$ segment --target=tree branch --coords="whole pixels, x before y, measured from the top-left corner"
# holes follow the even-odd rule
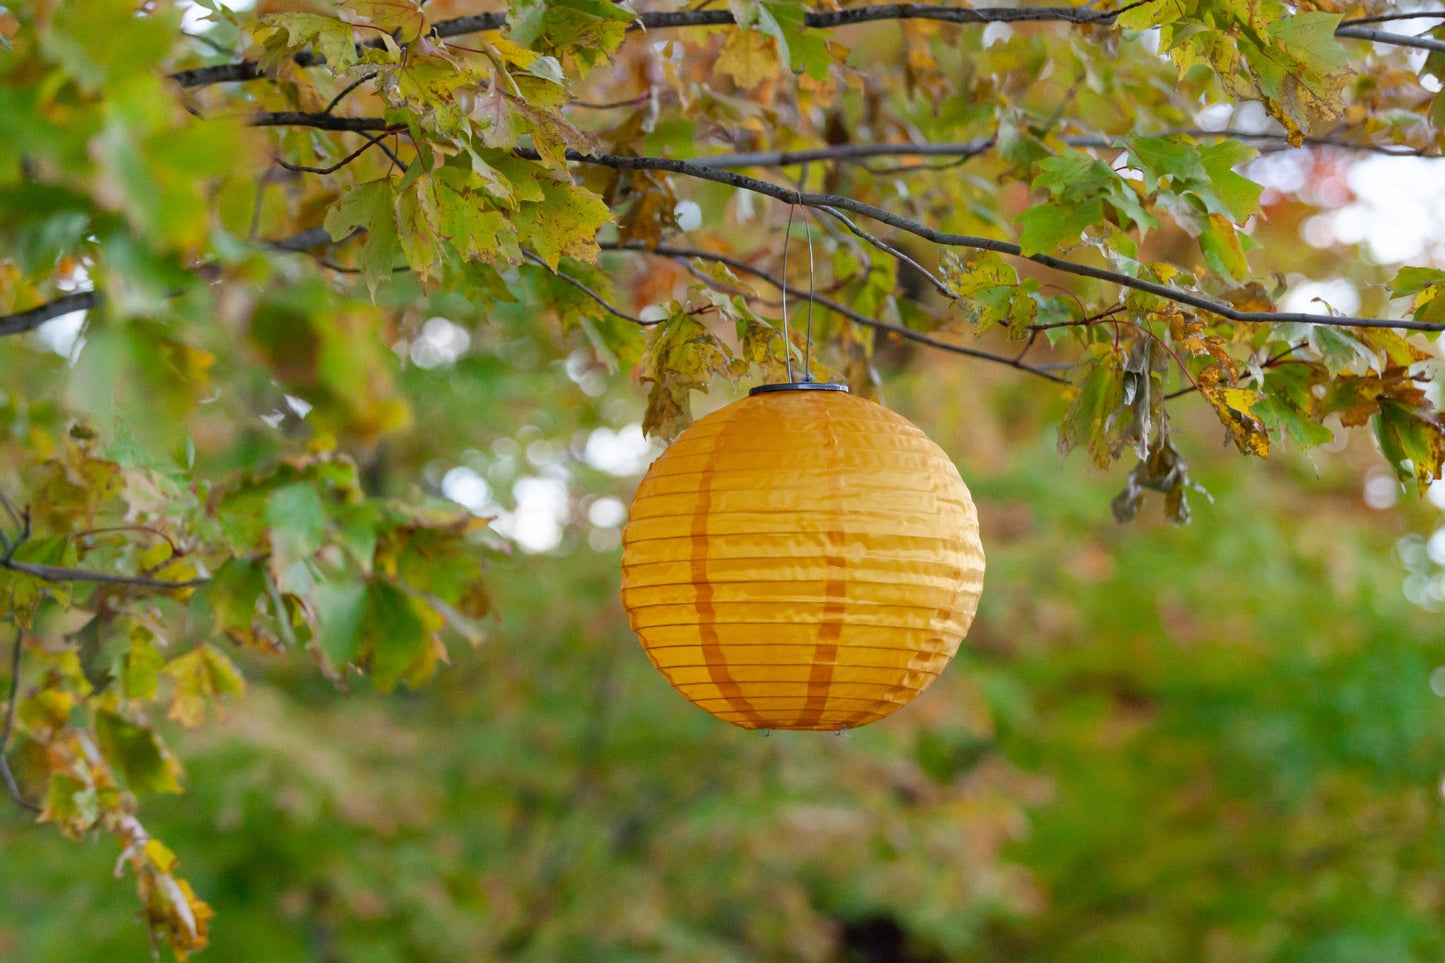
[[[832,29],[877,21],[924,20],[964,24],[1052,22],[1088,25],[1112,25],[1120,13],[1153,0],[1141,0],[1115,10],[1097,11],[1082,7],[1003,7],[969,8],[937,4],[897,3],[858,7],[833,11],[809,11],[805,16],[805,26],[816,29]],[[677,11],[654,11],[641,13],[628,29],[645,31],[680,28],[736,25],[736,19],[729,9],[692,9]],[[202,67],[178,72],[170,76],[181,88],[193,88],[217,83],[250,81],[265,77],[256,61],[244,60],[236,63]],[[1336,36],[1431,50],[1445,50],[1445,41],[1395,34],[1354,25],[1365,21],[1348,21],[1336,30]],[[504,28],[507,23],[504,11],[444,20],[433,25],[434,36],[444,38]],[[324,65],[325,58],[309,50],[294,55],[293,62],[302,67]],[[382,47],[380,40],[368,40],[358,47]]]
[[[1415,12],[1404,12],[1361,17],[1341,21],[1339,27],[1347,27],[1373,23],[1423,19],[1445,19],[1445,11],[1424,12],[1417,11]]]
[[[948,352],[1008,366],[1059,383],[1066,380],[1051,372],[1022,362],[1021,358],[1011,358],[941,340],[924,333],[868,316],[828,297],[815,294],[813,300],[818,306],[831,311],[859,325],[899,336],[907,340]],[[721,263],[737,271],[757,278],[780,290],[784,290],[781,279],[740,259],[704,250],[663,246],[652,247],[604,242],[598,245],[604,249],[663,257],[682,262],[694,258]],[[796,296],[793,300],[806,300]]]
[[[584,154],[568,149],[567,160],[622,170],[655,170],[692,177],[815,208],[836,208],[853,212],[940,245],[991,251],[1027,260],[1056,271],[1106,282],[1148,293],[1238,323],[1300,323],[1320,326],[1381,328],[1435,332],[1445,331],[1445,324],[1418,321],[1293,313],[1240,311],[1223,302],[1147,280],[1045,254],[1024,255],[1018,243],[942,231],[847,196],[799,191],[755,178],[688,161],[651,157],[623,156],[603,153]],[[516,148],[515,155],[532,160],[541,160],[534,149]]]
[[[766,151],[705,155],[696,158],[695,162],[722,169],[754,167],[783,167],[818,162],[856,162],[879,157],[935,156],[967,159],[984,154],[995,146],[996,138],[989,137],[958,142],[913,143],[899,142],[871,144],[855,143],[788,151]],[[1262,150],[1296,150],[1282,134],[1251,132],[1227,129],[1184,128],[1164,131],[1149,136],[1185,136],[1200,138],[1237,140],[1260,145]],[[1424,149],[1400,145],[1360,144],[1338,136],[1304,137],[1303,145],[1357,150],[1399,156],[1441,157]],[[1125,135],[1094,135],[1067,136],[1060,139],[1067,145],[1082,148],[1110,148],[1119,146]]]
[[[23,333],[32,330],[57,317],[77,311],[92,309],[99,305],[102,296],[95,290],[70,294],[42,304],[22,312],[6,315],[0,315],[0,336]]]
[[[18,561],[11,558],[0,558],[0,569],[7,569],[23,573],[43,581],[55,583],[70,582],[86,582],[166,589],[179,589],[192,588],[207,584],[210,580],[204,577],[180,581],[158,579],[147,576],[128,575]]]
[[[312,167],[301,165],[294,165],[279,158],[274,159],[275,163],[286,170],[299,173],[310,173],[322,175],[327,175],[343,168],[355,160],[372,147],[378,145],[383,138],[389,135],[385,132],[366,136],[367,143],[342,159],[335,164],[325,168]]]
[[[354,117],[339,117],[331,114],[290,111],[265,111],[252,114],[248,119],[249,126],[295,126],[337,131],[366,132],[395,132],[407,129],[404,125],[393,124],[382,118]]]
[[[1375,43],[1415,48],[1445,53],[1445,41],[1430,38],[1399,34],[1358,26],[1341,26],[1335,30],[1335,37],[1341,37],[1366,40]]]
[[[958,23],[1031,22],[1057,21],[1082,24],[1111,23],[1119,11],[1100,12],[1078,7],[1010,7],[973,9],[930,4],[903,3],[806,14],[805,25],[820,29],[829,29],[860,23],[884,20],[921,19]],[[651,30],[706,26],[725,26],[737,23],[729,10],[693,10],[671,12],[646,12],[639,14],[630,29]],[[225,82],[244,82],[264,78],[256,61],[244,60],[236,63],[190,69],[172,74],[171,79],[184,89]],[[507,23],[505,12],[499,12],[442,20],[432,26],[435,37],[446,38],[504,28]],[[302,67],[324,65],[325,58],[308,50],[293,56],[293,63]],[[382,42],[373,40],[357,45],[363,47],[382,47]]]
[[[610,303],[594,290],[579,280],[554,269],[540,256],[528,249],[522,249],[522,254],[528,259],[579,290],[607,311],[617,317],[642,327],[649,327],[659,323],[664,319],[649,321],[627,314]]]

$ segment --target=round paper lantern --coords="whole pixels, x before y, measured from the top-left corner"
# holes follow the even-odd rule
[[[956,652],[975,615],[982,584],[984,560],[974,503],[957,470],[942,450],[906,419],[833,383],[768,385],[694,423],[651,465],[634,498],[624,536],[622,599],[650,660],[679,692],[701,708],[742,728],[840,730],[876,722],[907,703],[932,682]]]

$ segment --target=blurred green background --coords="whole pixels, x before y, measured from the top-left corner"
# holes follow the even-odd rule
[[[924,426],[957,460],[979,503],[989,564],[980,616],[955,663],[915,704],[877,725],[846,734],[747,733],[711,719],[674,693],[643,656],[618,602],[617,516],[648,458],[630,439],[642,399],[634,386],[557,362],[539,367],[523,401],[498,402],[519,380],[440,363],[412,367],[409,377],[443,377],[489,404],[488,443],[467,453],[464,473],[434,463],[425,470],[441,490],[495,512],[535,550],[499,555],[488,576],[501,613],[480,649],[454,649],[452,665],[421,691],[339,693],[301,661],[247,662],[253,688],[222,722],[192,734],[168,731],[188,769],[187,795],[146,799],[146,823],[176,851],[197,892],[218,910],[204,961],[639,960],[1036,961],[1424,961],[1445,958],[1440,784],[1445,758],[1445,634],[1434,608],[1441,599],[1439,508],[1400,490],[1363,433],[1306,459],[1283,451],[1266,463],[1237,455],[1204,405],[1178,401],[1180,443],[1213,501],[1196,494],[1193,526],[1164,525],[1157,500],[1129,527],[1111,521],[1108,501],[1123,479],[1057,457],[1052,426],[1060,413],[1022,380],[919,355],[886,379],[889,403]],[[147,959],[131,881],[110,875],[118,852],[108,837],[75,845],[0,808],[0,957],[31,962]]]

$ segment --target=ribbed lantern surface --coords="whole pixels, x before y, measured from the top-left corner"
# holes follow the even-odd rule
[[[877,721],[907,703],[932,682],[956,652],[975,615],[985,569],[975,507],[959,473],[943,451],[910,422],[887,409],[839,390],[781,390],[751,395],[696,422],[653,463],[637,491],[624,534],[622,599],[647,655],[673,686],[700,708],[747,729],[845,729]]]

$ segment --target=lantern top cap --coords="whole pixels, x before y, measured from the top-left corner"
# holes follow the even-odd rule
[[[808,382],[790,382],[760,385],[753,388],[749,391],[749,396],[768,393],[788,391],[832,391],[848,393],[849,389],[846,385],[839,383],[806,381]]]

